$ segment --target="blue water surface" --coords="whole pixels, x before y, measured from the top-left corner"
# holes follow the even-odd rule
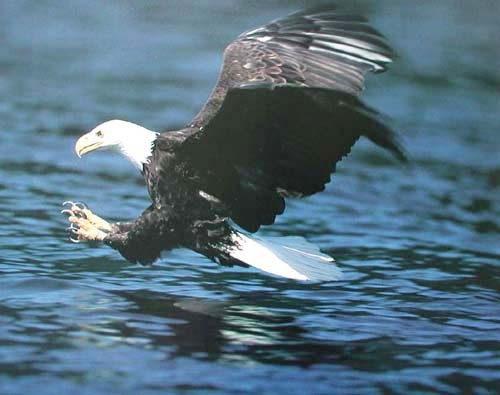
[[[110,248],[68,244],[60,203],[71,198],[84,201],[99,214],[111,220],[133,220],[148,204],[146,189],[132,167],[115,154],[96,154],[79,161],[72,150],[77,137],[104,120],[118,118],[133,121],[154,130],[174,129],[188,122],[207,98],[216,78],[224,46],[241,32],[317,1],[190,1],[4,0],[0,6],[0,394],[253,394],[496,394],[500,386],[500,48],[500,3],[496,0],[475,2],[390,0],[343,2],[344,9],[365,14],[390,39],[400,56],[389,73],[368,78],[365,100],[390,117],[402,136],[413,164],[406,168],[366,141],[359,141],[350,157],[342,162],[324,194],[289,203],[287,213],[273,226],[262,229],[262,235],[302,235],[336,258],[346,276],[336,283],[308,284],[270,277],[253,269],[223,268],[189,251],[178,250],[149,268],[129,264]]]

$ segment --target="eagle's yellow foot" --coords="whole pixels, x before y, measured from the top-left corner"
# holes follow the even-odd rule
[[[84,203],[68,201],[63,203],[63,206],[68,206],[68,208],[61,211],[61,213],[69,215],[70,222],[75,222],[77,221],[72,221],[72,217],[75,217],[86,220],[95,227],[100,230],[107,232],[111,231],[112,227],[110,223],[93,213],[88,208]]]
[[[86,242],[92,242],[103,241],[107,234],[104,232],[98,229],[84,220],[79,220],[77,225],[77,222],[71,222],[71,226],[66,229],[70,232],[69,239],[71,242],[78,243],[83,241]]]
[[[66,202],[62,205],[69,207],[61,211],[61,213],[69,215],[68,219],[70,223],[70,227],[66,229],[70,232],[69,240],[76,243],[83,241],[87,242],[98,241],[103,241],[109,231],[111,231],[111,224],[91,212],[83,203]]]

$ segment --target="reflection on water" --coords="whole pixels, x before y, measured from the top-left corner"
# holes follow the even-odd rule
[[[380,383],[380,375],[397,375],[398,385],[420,385],[424,388],[450,388],[446,381],[455,382],[458,367],[480,373],[486,386],[494,380],[495,349],[491,347],[497,342],[499,325],[493,313],[498,311],[495,290],[485,291],[486,285],[451,276],[432,276],[424,267],[418,281],[383,281],[376,275],[363,282],[365,297],[360,296],[360,282],[350,281],[334,286],[290,286],[285,282],[272,289],[265,289],[266,280],[260,280],[260,290],[247,289],[231,296],[233,286],[240,287],[245,283],[229,278],[219,282],[227,290],[222,298],[183,297],[149,290],[129,290],[126,285],[108,291],[65,280],[45,279],[2,282],[2,289],[12,297],[2,298],[2,372],[11,376],[35,376],[43,372],[51,372],[60,379],[68,377],[91,384],[113,383],[121,375],[133,376],[137,369],[151,368],[159,372],[146,379],[181,385],[210,386],[215,376],[193,378],[185,372],[203,372],[214,362],[223,378],[242,374],[251,366],[249,382],[263,378],[258,374],[253,378],[255,365],[273,371],[281,367],[292,375],[298,370],[308,376],[311,369],[321,376],[328,365],[339,386],[346,388],[355,374],[366,374],[365,383],[373,385]],[[416,379],[414,369],[425,368],[425,383]],[[480,290],[484,299],[479,304],[475,295]],[[409,272],[411,277],[418,278],[418,273]],[[454,317],[450,317],[450,306],[453,306]],[[76,358],[79,364],[67,364]],[[322,378],[329,383],[333,376]]]
[[[495,393],[500,379],[500,288],[499,261],[500,175],[498,126],[498,44],[497,1],[486,0],[477,4],[395,2],[391,0],[344,5],[367,14],[395,45],[401,57],[391,72],[368,79],[367,102],[391,116],[402,133],[413,163],[405,169],[362,140],[349,159],[341,163],[332,183],[323,194],[289,204],[287,214],[263,233],[271,235],[304,235],[335,257],[346,274],[341,282],[309,285],[269,277],[251,269],[221,268],[190,252],[176,251],[151,268],[126,264],[114,251],[66,243],[59,203],[72,197],[86,202],[106,217],[117,221],[136,217],[148,203],[145,189],[128,164],[111,155],[99,155],[80,161],[72,154],[75,137],[107,118],[125,118],[157,130],[183,125],[198,109],[214,84],[223,46],[241,31],[303,6],[304,2],[192,2],[152,1],[148,3],[75,1],[71,6],[49,0],[38,2],[26,0],[0,3],[0,98],[0,394],[48,393],[157,394],[173,391],[191,393],[451,393]]]

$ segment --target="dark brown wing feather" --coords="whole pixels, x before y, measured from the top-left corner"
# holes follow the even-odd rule
[[[382,35],[368,25],[367,20],[363,17],[343,14],[331,8],[302,11],[272,22],[259,28],[248,31],[242,34],[226,48],[221,72],[217,84],[203,109],[193,120],[191,126],[198,127],[204,126],[219,109],[229,89],[255,83],[296,84],[306,87],[327,88],[356,95],[362,91],[365,73],[369,71],[378,72],[384,71],[393,58],[394,54]]]
[[[264,84],[259,87],[235,88],[230,90],[220,110],[201,131],[188,137],[177,151],[177,158],[190,168],[191,180],[198,189],[215,197],[223,203],[222,215],[228,216],[246,230],[255,231],[263,224],[272,224],[276,216],[282,213],[285,207],[284,196],[307,196],[323,190],[338,162],[348,153],[357,139],[363,135],[403,157],[392,132],[377,120],[376,113],[363,105],[356,97],[346,93],[322,88],[306,88],[289,85]]]

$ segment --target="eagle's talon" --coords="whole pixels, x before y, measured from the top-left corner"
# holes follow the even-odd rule
[[[69,227],[66,228],[66,232],[67,230],[69,234],[68,238],[69,240],[70,241],[74,243],[80,243],[81,241],[79,238],[79,228],[73,223],[71,223]]]
[[[85,210],[89,210],[87,209],[80,209],[76,204],[72,210],[72,215],[76,217],[77,218],[85,219],[86,220],[88,219]]]
[[[111,225],[107,222],[90,211],[85,204],[78,202],[67,201],[63,203],[65,207],[60,213],[68,215],[69,227],[65,228],[69,235],[69,240],[74,243],[87,242],[102,241],[107,236],[107,232],[111,231]]]
[[[100,230],[89,222],[84,220],[78,219],[78,222],[71,222],[71,225],[66,229],[69,233],[69,241],[76,243],[85,242],[102,241],[106,237],[106,233]]]
[[[88,207],[85,203],[81,202],[76,202],[72,204],[80,210],[83,211],[87,209],[88,209]]]
[[[87,205],[81,202],[80,202],[67,201],[63,202],[63,207],[67,207],[60,212],[64,214],[72,213],[75,215],[82,214],[80,215],[85,215],[85,211],[89,210],[88,209]]]
[[[62,205],[67,207],[60,212],[69,216],[68,219],[70,222],[75,223],[80,227],[86,228],[93,227],[101,231],[108,232],[112,231],[112,227],[110,223],[93,213],[88,208],[86,204],[81,202],[65,201]]]

